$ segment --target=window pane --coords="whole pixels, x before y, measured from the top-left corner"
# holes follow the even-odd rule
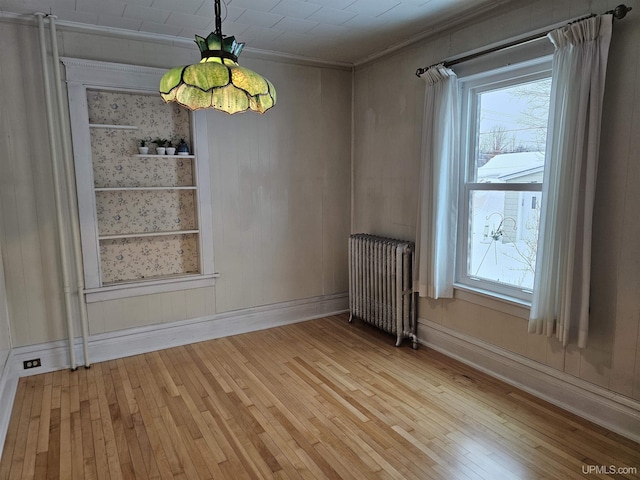
[[[475,179],[479,182],[508,182],[541,183],[546,139],[551,81],[549,77],[539,80],[478,93],[477,104],[478,129],[476,139]]]
[[[532,291],[534,276],[539,225],[541,192],[497,191],[485,191],[477,190],[471,192],[470,201],[469,250],[467,266],[467,275],[472,278],[483,279]]]

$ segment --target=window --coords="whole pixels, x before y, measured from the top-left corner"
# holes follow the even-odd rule
[[[540,213],[551,80],[550,61],[546,59],[535,63],[479,74],[460,80],[462,104],[461,124],[462,128],[462,141],[461,156],[463,160],[460,198],[457,261],[457,282],[469,287],[530,302],[534,279]]]

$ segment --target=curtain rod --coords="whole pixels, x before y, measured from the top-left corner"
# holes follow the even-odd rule
[[[449,61],[440,62],[427,67],[418,68],[416,71],[416,76],[421,77],[428,69],[436,66],[442,63],[444,67],[448,68],[454,65],[468,61],[490,53],[506,49],[542,38],[548,35],[552,30],[547,30],[527,37],[493,47]],[[606,12],[602,15],[613,14],[614,18],[619,19],[623,19],[632,8],[622,4],[614,9]],[[592,14],[575,21],[578,21],[595,16],[595,14]]]

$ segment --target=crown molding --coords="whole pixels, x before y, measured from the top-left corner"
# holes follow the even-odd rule
[[[448,20],[440,22],[435,26],[432,26],[427,30],[415,35],[403,42],[394,45],[384,50],[368,56],[358,61],[354,62],[354,68],[360,67],[408,48],[415,46],[416,44],[439,35],[454,28],[461,27],[468,23],[477,21],[486,17],[493,17],[495,14],[495,10],[502,7],[506,4],[513,3],[513,0],[497,0],[490,6],[485,5],[459,14]]]
[[[184,37],[132,30],[61,20],[56,17],[56,26],[59,31],[90,33],[98,35],[157,43],[188,48],[194,48],[194,40]],[[243,50],[243,58],[251,58],[300,65],[349,70],[353,69],[353,64],[349,63],[325,60],[316,58],[259,49],[246,46]],[[19,14],[0,10],[0,21],[6,21],[28,25],[35,25],[35,14]]]
[[[331,61],[285,53],[259,49],[245,46],[242,51],[243,57],[248,58],[277,61],[282,63],[286,63],[309,66],[314,66],[326,68],[331,68],[341,70],[352,70],[354,66],[352,63],[344,62]]]
[[[243,51],[244,58],[249,58],[274,61],[284,63],[337,69],[342,70],[352,70],[386,57],[450,30],[480,19],[493,17],[497,9],[513,4],[515,0],[496,0],[490,5],[486,5],[463,12],[446,21],[441,22],[434,26],[430,26],[429,30],[421,32],[402,42],[353,62],[341,62],[254,48],[246,46]],[[193,39],[177,36],[89,24],[57,19],[56,25],[60,31],[88,33],[119,38],[124,38],[189,48],[193,47]],[[9,20],[25,24],[35,24],[34,14],[22,14],[0,11],[0,20]]]

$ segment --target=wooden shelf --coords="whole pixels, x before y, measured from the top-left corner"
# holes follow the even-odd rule
[[[98,239],[101,241],[104,240],[110,240],[128,238],[151,237],[160,236],[183,235],[194,234],[198,234],[200,230],[178,230],[174,231],[169,231],[149,232],[139,233],[121,234],[103,235],[99,235]]]
[[[181,158],[194,159],[196,155],[182,155],[176,153],[176,154],[172,155],[168,155],[146,154],[139,154],[131,155],[134,157],[151,158]]]
[[[157,276],[151,276],[129,280],[122,280],[114,282],[105,282],[100,290],[106,291],[114,287],[119,286],[127,287],[129,285],[134,284],[138,284],[142,282],[153,283],[181,281],[179,280],[185,281],[192,280],[196,275],[199,279],[204,277],[199,272],[186,272],[182,273]]]
[[[127,191],[143,191],[166,190],[197,190],[197,186],[155,186],[151,187],[98,187],[94,188],[94,192],[104,192]]]
[[[113,129],[128,130],[137,130],[138,128],[137,126],[127,125],[105,124],[89,124],[90,129],[91,128]]]
[[[95,302],[136,296],[153,294],[195,288],[209,287],[215,285],[215,279],[219,277],[219,273],[208,274],[198,273],[185,273],[181,274],[175,274],[165,275],[161,277],[147,277],[143,279],[137,279],[115,282],[107,282],[103,286],[89,289],[85,289],[84,293],[86,294],[87,302]]]

